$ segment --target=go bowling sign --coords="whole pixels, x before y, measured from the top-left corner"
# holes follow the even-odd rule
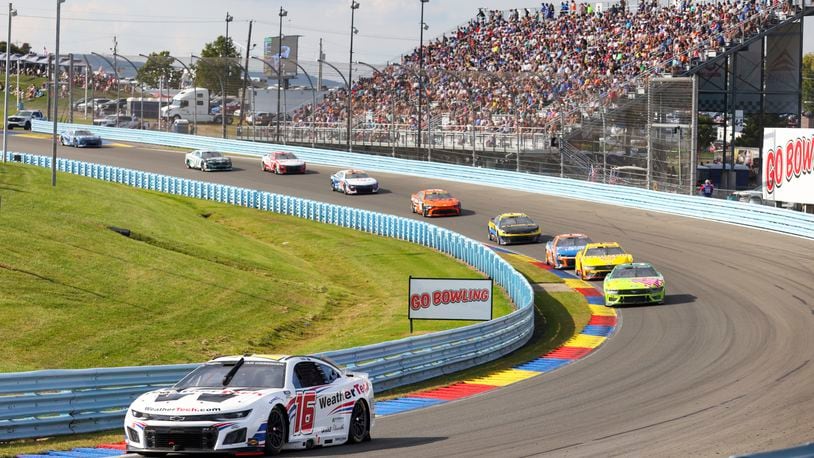
[[[763,199],[808,204],[814,204],[814,129],[766,128],[764,132],[763,155]]]
[[[408,315],[410,320],[418,319],[429,320],[464,320],[487,321],[492,319],[493,294],[493,281],[489,279],[477,279],[415,278],[411,277],[409,287]]]

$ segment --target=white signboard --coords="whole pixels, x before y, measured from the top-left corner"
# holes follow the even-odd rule
[[[486,321],[492,319],[493,284],[491,279],[439,279],[411,278],[409,288],[409,319],[446,320],[475,320]]]
[[[811,160],[814,155],[814,129],[770,128],[765,128],[764,132],[763,155],[763,199],[770,200],[810,204],[814,204],[814,165]]]

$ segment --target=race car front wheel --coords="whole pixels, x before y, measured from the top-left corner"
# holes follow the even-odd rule
[[[351,415],[348,436],[348,443],[358,443],[370,439],[369,417],[366,404],[362,401],[357,401],[354,407]]]
[[[287,428],[285,416],[278,406],[271,411],[267,424],[267,430],[265,446],[265,455],[278,455],[282,450],[285,444],[287,435]]]

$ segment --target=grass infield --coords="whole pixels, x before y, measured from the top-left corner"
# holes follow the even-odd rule
[[[50,170],[16,164],[0,166],[0,304],[0,352],[7,356],[0,361],[0,373],[53,368],[77,368],[202,362],[217,355],[251,353],[305,353],[350,347],[408,336],[407,303],[408,276],[479,278],[479,273],[455,259],[420,246],[324,224],[229,205],[145,191],[61,173],[56,189],[50,186]],[[470,324],[466,322],[416,321],[416,333],[425,333]],[[502,290],[495,288],[495,317],[511,312],[511,305]],[[129,229],[129,238],[111,230],[110,226]]]

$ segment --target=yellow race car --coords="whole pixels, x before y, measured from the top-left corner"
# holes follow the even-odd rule
[[[580,278],[584,280],[603,277],[608,273],[613,270],[615,266],[633,262],[633,256],[625,252],[617,242],[604,242],[602,243],[589,243],[576,255],[575,262],[575,272]]]
[[[534,243],[539,242],[541,237],[541,231],[540,226],[523,213],[503,213],[493,218],[488,221],[488,240],[495,241],[500,245],[504,245],[510,243],[523,243],[521,242]]]

